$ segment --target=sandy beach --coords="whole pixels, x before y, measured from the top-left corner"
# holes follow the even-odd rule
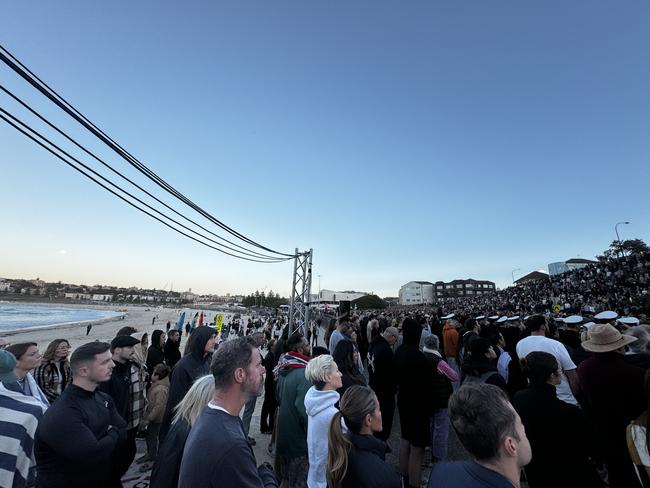
[[[155,329],[165,330],[165,326],[168,320],[174,325],[178,319],[179,309],[156,307],[149,307],[116,305],[112,306],[74,305],[74,308],[89,308],[116,311],[125,311],[125,318],[104,319],[92,322],[93,325],[89,335],[86,335],[86,323],[70,324],[51,326],[29,329],[20,329],[9,331],[0,331],[0,337],[11,343],[28,342],[34,342],[38,344],[40,350],[43,351],[52,340],[63,337],[69,341],[73,349],[84,343],[95,340],[110,342],[115,336],[117,331],[125,326],[135,327],[140,332],[148,332],[150,336]],[[153,326],[151,321],[157,316],[155,323]]]

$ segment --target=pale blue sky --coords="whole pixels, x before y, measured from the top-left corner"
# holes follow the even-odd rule
[[[235,229],[276,250],[314,247],[314,275],[322,274],[322,288],[367,290],[394,297],[402,283],[413,280],[489,279],[504,287],[514,276],[572,257],[594,257],[615,238],[614,223],[626,219],[620,237],[650,239],[648,192],[650,144],[650,5],[646,2],[308,2],[4,2],[0,7],[0,43],[127,149],[181,191]],[[2,223],[0,276],[153,287],[236,293],[267,287],[288,295],[292,264],[263,265],[234,260],[182,238],[104,192],[0,121],[0,149]],[[2,65],[0,81],[132,176],[131,171]],[[24,114],[1,93],[0,105],[20,116]]]

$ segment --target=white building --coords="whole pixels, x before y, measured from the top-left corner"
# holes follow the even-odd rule
[[[95,301],[106,301],[104,302],[112,301],[113,296],[112,295],[102,294],[93,294],[92,296],[92,300]]]
[[[92,299],[92,294],[74,292],[72,293],[65,293],[65,297],[66,299],[85,300],[90,300]]]
[[[9,282],[1,281],[0,282],[0,292],[8,292],[12,291],[12,288]]]
[[[574,258],[568,260],[564,262],[560,262],[550,263],[548,266],[549,274],[553,276],[578,269],[584,268],[590,264],[594,264],[598,262],[596,261],[579,258]]]
[[[320,291],[320,295],[315,295],[315,301],[330,303],[337,303],[341,301],[352,301],[367,295],[367,293],[363,292],[345,291],[343,292],[324,289]]]
[[[433,304],[434,300],[434,284],[427,281],[411,281],[402,286],[399,291],[399,305],[418,305]]]

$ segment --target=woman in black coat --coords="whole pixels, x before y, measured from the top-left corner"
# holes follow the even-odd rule
[[[342,376],[342,387],[337,390],[341,398],[346,390],[350,387],[354,385],[366,386],[367,383],[365,378],[358,368],[358,353],[355,348],[353,342],[349,340],[340,340],[336,346],[332,355]]]
[[[356,385],[349,388],[340,401],[340,411],[335,414],[331,421],[328,438],[328,455],[327,476],[328,486],[335,488],[401,488],[401,479],[394,467],[385,462],[386,444],[372,434],[381,431],[382,427],[381,413],[376,395],[369,387]],[[348,430],[346,434],[342,433],[341,419],[343,419]]]
[[[529,388],[515,394],[512,403],[520,416],[533,451],[533,459],[525,468],[530,488],[544,487],[563,488],[581,487],[586,488],[598,488],[603,486],[592,460],[597,454],[595,450],[595,434],[582,410],[557,398],[555,386],[561,382],[561,372],[557,361],[553,355],[545,352],[531,352],[522,360],[523,370],[529,380]]]

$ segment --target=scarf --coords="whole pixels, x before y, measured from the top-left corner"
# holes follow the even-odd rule
[[[281,355],[276,366],[273,371],[274,379],[277,380],[280,370],[289,369],[293,369],[306,368],[307,364],[311,358],[308,356],[295,352],[291,351]]]

